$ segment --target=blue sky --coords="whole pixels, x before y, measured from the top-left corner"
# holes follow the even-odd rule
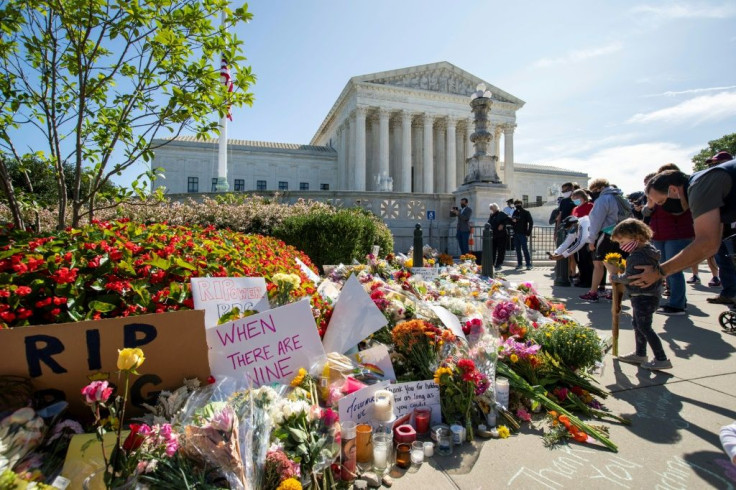
[[[257,78],[254,106],[235,109],[229,131],[230,138],[307,144],[351,76],[446,60],[527,102],[518,113],[514,155],[517,162],[554,165],[585,171],[593,178],[605,176],[628,192],[638,190],[643,175],[670,161],[689,171],[691,157],[713,139],[736,131],[736,1],[641,2],[623,1],[457,1],[411,0],[337,1],[259,0],[248,3],[254,19],[236,30],[245,43],[244,53]]]

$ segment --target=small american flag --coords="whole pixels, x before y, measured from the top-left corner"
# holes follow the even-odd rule
[[[221,69],[220,73],[223,83],[227,88],[227,92],[232,92],[234,87],[231,79],[230,72],[227,62],[223,57],[221,60]],[[232,118],[229,106],[228,107],[227,118],[232,122]]]

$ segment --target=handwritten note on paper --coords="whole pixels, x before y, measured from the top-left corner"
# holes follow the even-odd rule
[[[358,424],[372,421],[373,413],[372,407],[375,401],[375,392],[380,389],[390,389],[388,380],[379,383],[365,387],[351,394],[345,396],[338,401],[339,421],[351,420]]]
[[[394,394],[394,403],[396,416],[400,416],[411,413],[415,407],[420,407],[427,406],[432,409],[431,423],[436,424],[441,423],[441,416],[440,395],[439,386],[431,380],[401,383],[391,385],[386,388]]]
[[[220,317],[236,307],[241,311],[254,310],[261,312],[270,309],[267,294],[266,283],[264,277],[237,277],[231,278],[211,277],[191,278],[192,295],[194,302],[194,309],[205,310],[205,327],[216,325]]]
[[[411,273],[416,276],[421,277],[425,281],[432,281],[439,276],[439,269],[432,267],[411,267]]]
[[[206,335],[209,352],[210,368],[214,376],[244,374],[250,377],[256,386],[273,383],[289,383],[301,367],[309,369],[312,363],[325,354],[316,328],[309,301],[304,300],[235,321],[206,328]]]

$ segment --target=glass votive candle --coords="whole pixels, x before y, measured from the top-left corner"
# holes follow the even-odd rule
[[[397,445],[396,450],[396,465],[403,469],[408,469],[411,465],[411,454],[410,456],[411,448],[411,444],[402,443]]]
[[[370,464],[373,456],[372,437],[372,426],[368,424],[359,424],[356,428],[356,449],[357,447],[356,455],[357,463],[362,464]]]
[[[430,441],[428,441],[423,443],[424,456],[427,458],[432,457],[434,454],[434,443]]]
[[[427,407],[419,407],[414,409],[415,426],[417,434],[425,434],[429,432],[430,426],[431,409]]]
[[[416,441],[412,443],[411,453],[410,458],[411,456],[411,464],[419,466],[424,462],[424,443],[420,441]]]
[[[381,476],[387,470],[390,465],[391,449],[392,440],[385,434],[373,434],[373,465],[374,471]]]
[[[452,434],[449,428],[441,428],[436,431],[437,445],[437,450],[438,454],[443,456],[447,456],[452,454],[453,446]]]

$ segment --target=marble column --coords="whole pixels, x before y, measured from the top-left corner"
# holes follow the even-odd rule
[[[448,116],[446,128],[446,147],[445,170],[445,192],[450,193],[454,191],[457,187],[456,180],[456,121],[452,118]]]
[[[433,141],[433,128],[434,116],[425,112],[423,119],[423,124],[424,128],[423,139],[423,167],[422,172],[423,178],[422,182],[423,184],[422,193],[434,193],[434,182]]]
[[[490,144],[489,153],[491,157],[496,156],[500,160],[498,140],[497,134],[497,124],[489,122],[489,132],[493,135],[493,139]]]
[[[359,191],[366,191],[366,108],[359,106],[354,111],[355,138],[354,153],[354,166],[355,172],[353,189]]]
[[[402,192],[411,192],[411,184],[412,148],[411,133],[412,115],[407,111],[405,110],[401,112],[402,135],[401,146],[401,169],[400,188],[396,190]]]
[[[355,142],[354,133],[354,124],[351,124],[350,117],[347,117],[344,121],[344,131],[346,140],[344,160],[346,169],[344,190],[352,190],[354,183],[354,140]]]
[[[389,123],[390,111],[382,108],[379,111],[379,140],[378,163],[378,168],[379,182],[381,182],[377,189],[379,191],[383,191],[386,184],[382,181],[390,176],[389,169]]]
[[[412,192],[421,193],[423,192],[423,156],[424,152],[423,143],[423,122],[420,117],[413,120],[412,125],[412,163],[413,167],[412,186]]]
[[[513,133],[516,126],[515,124],[508,124],[503,127],[504,139],[504,182],[509,188],[513,188],[514,182],[514,158],[513,137]]]
[[[344,125],[339,125],[337,132],[337,142],[338,150],[337,169],[336,190],[344,190],[345,188],[347,167],[345,164],[345,129]]]
[[[433,192],[440,193],[445,191],[445,167],[446,163],[445,159],[446,155],[445,153],[446,143],[445,133],[446,123],[445,118],[439,118],[435,120],[433,140],[434,150],[434,183]]]
[[[493,148],[496,156],[500,159],[501,155],[500,154],[500,142],[502,130],[502,125],[495,125],[493,128],[494,139],[493,142]]]
[[[467,119],[466,127],[465,144],[465,159],[463,162],[463,166],[464,170],[463,175],[463,180],[467,176],[469,171],[468,166],[467,160],[474,155],[474,146],[470,138],[470,137],[474,131],[474,121],[472,117]]]

